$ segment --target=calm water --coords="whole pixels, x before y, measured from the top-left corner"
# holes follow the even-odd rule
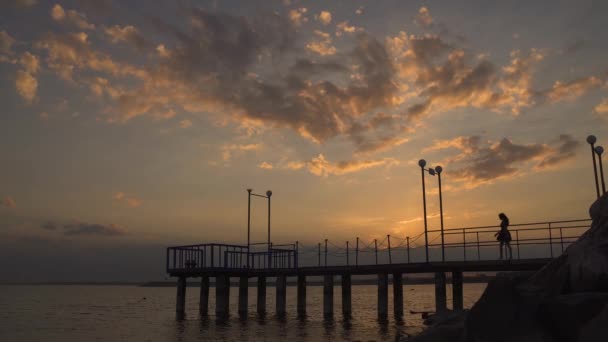
[[[391,316],[385,324],[377,321],[376,314],[377,290],[375,286],[352,286],[353,318],[347,321],[342,320],[340,286],[335,287],[334,305],[335,317],[333,321],[324,321],[322,317],[322,287],[308,287],[308,317],[302,321],[296,318],[295,298],[297,288],[288,286],[288,316],[281,321],[274,316],[274,288],[269,286],[267,296],[269,313],[266,318],[259,318],[255,313],[255,288],[250,288],[250,317],[243,321],[236,316],[238,288],[231,288],[231,318],[225,321],[217,321],[213,315],[202,319],[198,314],[198,288],[189,287],[187,293],[187,311],[185,320],[179,321],[175,320],[175,288],[147,288],[124,286],[0,286],[0,341],[216,341],[341,341],[393,341],[399,332],[416,333],[423,327],[420,315],[409,314],[409,310],[434,310],[434,287],[430,285],[406,285],[404,289],[405,309],[407,313],[403,322],[396,322]],[[464,284],[464,305],[469,308],[481,295],[486,284]],[[210,312],[214,312],[214,290],[212,287],[210,298]],[[389,312],[392,312],[392,297],[389,297]],[[448,299],[452,290],[448,286]]]

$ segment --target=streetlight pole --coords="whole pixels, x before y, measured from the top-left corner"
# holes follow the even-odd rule
[[[272,251],[271,244],[271,229],[270,231],[271,225],[271,199],[272,191],[268,190],[266,193],[268,201],[268,257],[269,259],[268,264],[270,268],[272,267],[271,262],[272,260],[271,255]]]
[[[596,191],[596,192],[598,199],[600,196],[600,194],[598,180],[597,168],[595,156],[595,150],[594,145],[597,139],[594,135],[589,135],[586,140],[590,145],[591,149],[592,156],[593,162]]]
[[[250,259],[249,255],[250,251],[250,231],[251,211],[251,195],[252,189],[247,189],[248,195],[248,209],[247,230],[247,267],[249,268]]]
[[[442,201],[442,191],[441,174],[442,170],[443,170],[441,166],[436,166],[435,169],[436,172],[438,177],[439,195],[440,207],[440,216],[441,238],[442,258],[442,262],[445,262],[445,253],[444,248],[445,250],[444,233],[443,208]]]
[[[606,189],[605,184],[603,170],[602,161],[601,157],[604,151],[604,150],[602,146],[597,146],[595,148],[595,152],[598,154],[598,158],[600,173],[601,182],[602,186],[602,195],[606,193]]]
[[[425,186],[424,173],[425,169],[423,168],[426,166],[426,162],[424,159],[420,159],[418,163],[421,169],[422,183],[423,206],[424,218],[424,224],[425,246],[425,255],[427,264],[429,262],[428,245],[428,233],[427,216],[426,201]]]

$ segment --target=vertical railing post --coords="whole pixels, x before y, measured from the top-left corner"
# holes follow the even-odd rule
[[[563,254],[564,248],[564,244],[563,240],[562,227],[560,226],[559,228],[560,232],[560,237],[561,251]]]
[[[356,240],[356,266],[358,266],[358,262],[359,246],[359,237],[357,237]]]
[[[325,267],[327,267],[327,263],[328,247],[328,239],[325,239],[325,248],[324,252],[325,256],[324,257],[324,261]]]
[[[463,251],[464,261],[466,261],[466,233],[464,227],[462,231],[463,233]]]
[[[549,235],[549,243],[550,253],[550,257],[553,258],[552,238],[552,230],[551,223],[548,223]]]
[[[387,235],[388,247],[389,264],[392,264],[391,247],[390,240],[390,235]]]
[[[378,263],[378,254],[377,243],[377,239],[374,239],[375,249],[375,262],[377,266]]]
[[[516,236],[517,253],[517,258],[519,261],[520,257],[520,247],[519,243],[518,230],[515,230]]]
[[[349,241],[346,241],[346,263],[348,267],[349,265]]]
[[[408,235],[406,238],[407,260],[407,263],[410,263],[410,239]]]
[[[478,257],[478,261],[482,260],[481,259],[480,254],[480,245],[479,236],[479,232],[476,232],[477,247]]]
[[[295,247],[294,264],[294,265],[296,269],[299,268],[299,241],[296,241]]]

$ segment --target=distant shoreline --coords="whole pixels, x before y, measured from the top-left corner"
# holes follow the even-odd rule
[[[150,281],[148,282],[8,282],[0,283],[0,286],[124,286],[147,287],[172,287],[176,286],[176,281]],[[412,284],[416,285],[429,284],[434,284],[434,278],[425,277],[419,278],[403,278],[404,285]],[[493,276],[480,276],[474,276],[464,277],[464,283],[486,283],[495,277]],[[370,278],[371,279],[352,279],[352,285],[375,285],[378,280]],[[323,280],[307,280],[307,286],[323,286]],[[196,280],[188,282],[188,287],[195,287],[200,286],[200,282]],[[297,281],[288,281],[286,286],[297,286]],[[266,286],[275,286],[275,281],[268,281]],[[250,280],[249,287],[256,287],[256,282]],[[238,282],[232,281],[230,287],[238,287]],[[335,285],[340,285],[340,278],[336,277]],[[212,280],[209,285],[214,288],[214,283]],[[450,283],[451,280],[448,276],[447,283]]]

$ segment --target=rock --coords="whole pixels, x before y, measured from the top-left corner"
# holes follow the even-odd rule
[[[581,334],[582,328],[592,321],[603,309],[607,308],[608,302],[608,293],[594,292],[588,292],[586,293],[576,293],[558,296],[545,299],[541,304],[538,311],[537,319],[546,332],[557,342],[563,342],[578,341]],[[608,336],[606,327],[607,319],[603,325],[605,336]],[[592,326],[590,329],[595,330]]]

